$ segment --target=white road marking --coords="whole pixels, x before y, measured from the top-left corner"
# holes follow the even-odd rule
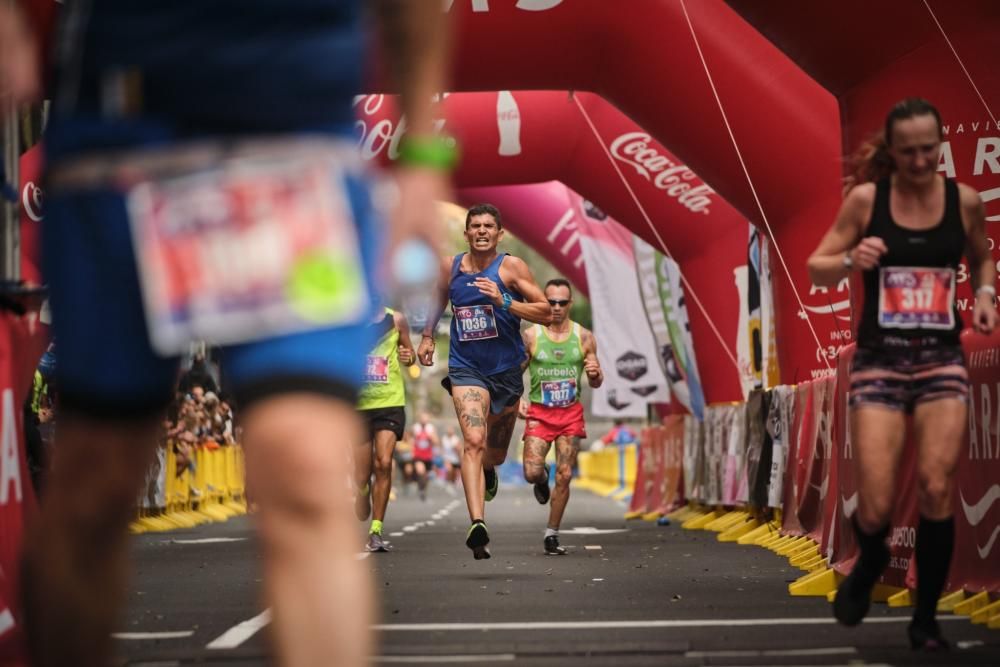
[[[827,625],[836,623],[836,619],[832,617],[794,618],[720,619],[687,619],[628,621],[574,621],[564,622],[552,621],[530,622],[459,623],[385,624],[371,626],[376,630],[389,632],[410,631],[433,631],[536,630],[680,628],[700,627],[759,626],[803,625]],[[910,616],[902,617],[886,617],[866,618],[864,623],[871,624],[911,622]],[[964,617],[942,616],[936,619],[940,622],[955,621],[968,621]]]
[[[194,633],[193,629],[186,631],[174,631],[152,632],[121,632],[111,634],[115,639],[124,640],[146,640],[173,639],[191,637]]]
[[[572,529],[560,531],[560,535],[572,534],[581,535],[590,535],[607,534],[628,532],[628,529],[600,529],[593,527],[577,527]]]
[[[584,549],[589,550],[601,550],[603,546],[599,545],[585,545]]]
[[[373,662],[380,663],[431,663],[435,664],[448,663],[511,662],[516,659],[515,654],[480,654],[458,655],[421,655],[399,656],[379,656],[373,658]]]
[[[684,657],[691,658],[722,657],[766,657],[789,656],[793,657],[812,656],[852,655],[857,653],[857,649],[853,647],[829,647],[827,648],[797,649],[744,650],[686,651]]]
[[[271,620],[271,614],[269,608],[256,616],[240,623],[225,632],[206,646],[206,648],[212,650],[236,648],[246,641],[255,634],[262,628],[269,624]]]
[[[221,543],[245,541],[247,538],[243,537],[239,538],[221,537],[216,537],[214,538],[188,539],[174,539],[167,541],[167,543],[182,544],[198,544]]]
[[[403,527],[403,531],[406,532],[413,532],[417,530],[416,526],[410,525]]]
[[[396,531],[398,532],[391,532],[390,531],[389,536],[394,537],[400,537],[404,535],[404,532],[400,531]]]
[[[602,578],[593,578],[592,581],[597,582],[601,582],[605,580]]]

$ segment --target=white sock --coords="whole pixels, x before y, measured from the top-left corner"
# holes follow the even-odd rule
[[[559,531],[558,529],[546,528],[545,532],[544,537],[547,538],[551,536],[557,536],[559,535]]]

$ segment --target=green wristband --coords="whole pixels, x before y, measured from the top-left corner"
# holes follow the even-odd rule
[[[399,163],[408,166],[426,167],[445,171],[449,171],[455,167],[458,161],[458,152],[457,143],[454,138],[438,136],[417,138],[406,136],[401,143],[399,153]]]

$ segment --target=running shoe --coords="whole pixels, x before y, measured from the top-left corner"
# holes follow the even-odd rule
[[[466,542],[467,547],[472,550],[475,560],[488,559],[492,557],[487,547],[489,540],[488,530],[485,523],[481,519],[473,522],[468,531]]]
[[[494,468],[484,469],[485,487],[485,500],[488,502],[493,500],[497,494],[499,486],[499,478]]]
[[[912,649],[918,651],[933,652],[950,651],[950,643],[941,636],[940,628],[936,621],[933,621],[929,624],[917,624],[915,620],[908,627],[908,636],[910,643]]]
[[[368,552],[387,552],[391,549],[388,544],[387,544],[380,533],[370,533],[365,549]]]
[[[559,545],[558,536],[552,535],[544,538],[544,547],[546,555],[565,555],[567,552],[566,548]]]
[[[546,479],[542,482],[533,484],[533,490],[534,496],[538,503],[543,505],[549,502],[551,491],[548,482],[548,477],[546,474]]]

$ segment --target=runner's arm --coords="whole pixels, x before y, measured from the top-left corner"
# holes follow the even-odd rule
[[[874,203],[875,185],[867,182],[850,190],[839,211],[833,224],[809,258],[807,264],[811,281],[817,286],[829,287],[834,285],[849,275],[850,271],[844,264],[845,256],[850,255],[858,269],[872,268],[851,253],[861,240]]]
[[[451,268],[453,257],[442,257],[440,267],[438,284],[436,288],[436,298],[428,314],[428,318],[422,331],[422,335],[417,354],[420,363],[425,366],[432,366],[435,344],[435,330],[448,302],[448,296]]]
[[[526,352],[526,356],[521,365],[522,371],[525,370],[530,363],[534,353],[535,338],[534,327],[529,327],[521,332],[522,338]]]
[[[390,219],[388,250],[390,256],[401,243],[414,237],[421,238],[438,253],[443,246],[444,229],[437,212],[437,201],[452,201],[449,168],[440,155],[447,149],[435,132],[433,98],[448,89],[446,74],[450,42],[450,15],[442,11],[440,2],[404,0],[373,0],[384,55],[390,70],[389,84],[400,94],[400,109],[408,127],[402,146],[420,147],[404,159],[397,160],[394,175],[399,195]]]
[[[960,198],[963,221],[966,227],[966,252],[975,300],[973,315],[973,327],[980,333],[991,333],[997,324],[998,315],[994,305],[996,272],[985,231],[985,209],[980,195],[970,187],[960,184]]]
[[[500,266],[501,278],[507,286],[514,289],[524,298],[524,302],[512,301],[509,309],[511,313],[523,319],[546,326],[551,325],[552,317],[551,308],[544,294],[535,281],[527,264],[518,257],[508,256]],[[503,300],[498,296],[494,303],[502,306]]]
[[[584,354],[584,370],[587,375],[589,386],[596,389],[603,384],[604,376],[597,355],[597,347],[596,338],[591,331],[584,328],[582,331],[582,343]]]
[[[395,325],[399,333],[398,355],[401,363],[406,366],[412,366],[416,359],[416,354],[410,336],[410,330],[407,319],[403,313],[396,311],[393,315]]]

